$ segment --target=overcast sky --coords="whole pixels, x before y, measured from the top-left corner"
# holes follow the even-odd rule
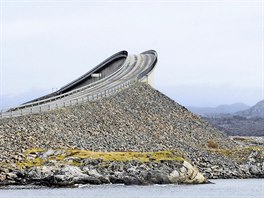
[[[124,49],[133,55],[149,49],[155,49],[158,53],[158,63],[155,69],[153,79],[154,87],[168,95],[181,104],[188,106],[213,106],[241,102],[252,105],[263,98],[262,38],[263,32],[262,22],[263,18],[261,1],[250,1],[246,2],[232,1],[207,1],[143,2],[134,1],[126,2],[90,2],[74,1],[70,2],[50,1],[33,1],[2,1],[2,43],[1,76],[1,108],[20,103],[51,92],[52,88],[59,88],[88,71],[112,54]]]

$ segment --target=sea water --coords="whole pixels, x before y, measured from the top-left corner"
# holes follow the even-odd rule
[[[228,179],[226,180],[210,180],[215,184],[189,185],[160,185],[138,186],[112,185],[84,185],[77,188],[48,188],[32,186],[11,186],[0,189],[0,198],[34,198],[38,197],[45,198],[85,198],[89,197],[94,198],[138,198],[153,198],[157,197],[168,198],[239,198],[264,198],[264,179]]]

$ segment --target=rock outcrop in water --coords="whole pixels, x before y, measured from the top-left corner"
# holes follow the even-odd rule
[[[258,148],[250,146],[246,148],[232,140],[223,133],[214,128],[198,116],[190,112],[184,107],[175,102],[166,96],[143,83],[138,83],[130,88],[110,97],[72,107],[68,107],[40,114],[4,119],[0,120],[0,163],[5,164],[13,165],[14,168],[9,168],[11,173],[19,163],[27,158],[25,152],[29,149],[35,148],[46,149],[81,149],[94,151],[115,152],[119,151],[134,152],[171,151],[175,150],[183,156],[188,161],[196,165],[202,174],[203,173],[209,178],[232,178],[263,177],[264,166],[263,165],[263,145],[259,145]],[[254,158],[253,162],[249,164],[247,160],[250,155],[255,152],[257,152],[258,159]],[[237,151],[238,156],[234,156],[228,151]],[[243,155],[242,159],[238,159],[239,154]],[[27,167],[25,171],[31,171]],[[251,168],[256,165],[258,167]]]
[[[77,184],[117,184],[136,185],[159,184],[188,184],[190,183],[195,184],[206,183],[207,181],[201,173],[188,162],[174,153],[170,152],[148,152],[144,153],[140,152],[95,152],[80,150],[32,150],[28,152],[26,160],[17,164],[17,168],[12,170],[11,172],[6,168],[0,169],[0,185],[31,184],[51,186],[71,186]]]

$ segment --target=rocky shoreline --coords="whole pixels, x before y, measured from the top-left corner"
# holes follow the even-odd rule
[[[4,166],[0,168],[0,186],[7,185],[38,185],[52,187],[70,187],[81,184],[91,184],[95,185],[104,184],[146,185],[155,184],[198,184],[207,183],[207,179],[194,167],[188,162],[182,158],[170,152],[140,153],[129,153],[125,152],[117,153],[102,153],[80,150],[39,150],[28,151],[27,160],[10,166]]]
[[[75,187],[81,184],[90,184],[94,185],[107,184],[141,185],[160,184],[201,184],[208,183],[210,179],[229,179],[264,178],[264,150],[260,147],[252,147],[252,145],[258,144],[263,141],[258,138],[258,142],[254,142],[254,139],[247,137],[239,138],[238,141],[241,147],[229,150],[208,148],[207,153],[204,151],[194,151],[192,155],[187,156],[181,152],[171,151],[147,152],[97,152],[85,150],[55,149],[31,149],[24,152],[23,156],[23,160],[17,161],[17,163],[6,164],[2,163],[0,167],[0,186],[15,185],[35,185],[51,187]]]

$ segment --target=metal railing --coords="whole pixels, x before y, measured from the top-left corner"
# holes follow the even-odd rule
[[[83,96],[79,98],[73,99],[66,102],[59,102],[55,104],[52,105],[48,104],[44,106],[39,106],[39,108],[35,108],[38,106],[34,106],[27,108],[23,108],[13,111],[5,112],[1,112],[1,118],[7,118],[21,116],[31,114],[36,114],[49,111],[52,110],[58,109],[64,107],[72,106],[81,104],[86,102],[98,100],[116,93],[127,88],[136,82],[137,82],[137,79],[133,79],[117,85],[111,88],[95,94],[90,95],[88,94]]]

